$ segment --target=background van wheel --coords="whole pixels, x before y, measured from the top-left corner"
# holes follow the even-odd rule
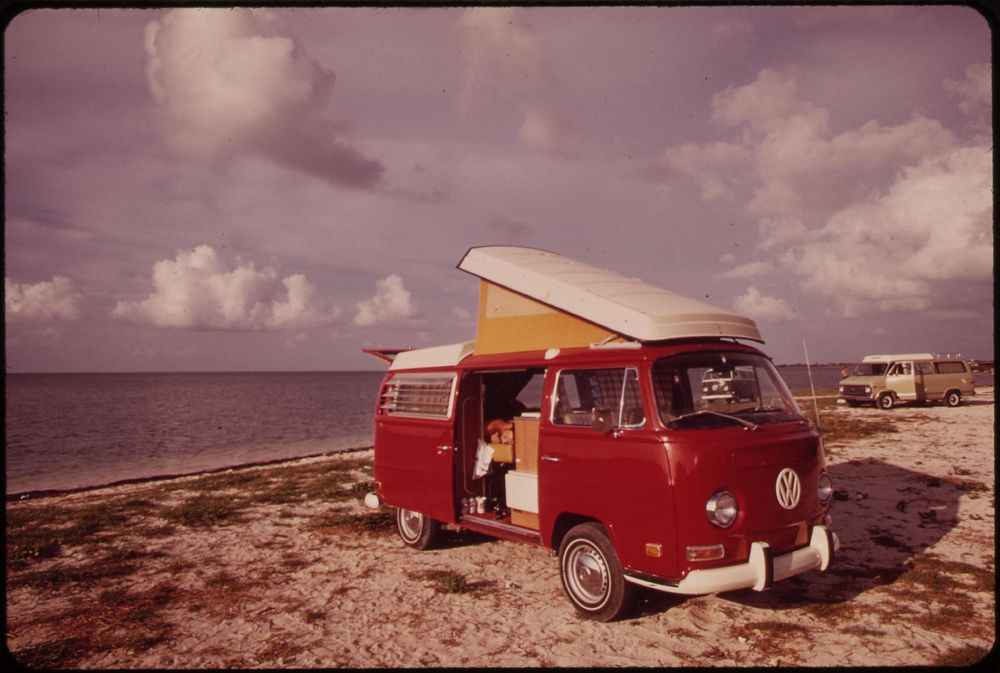
[[[421,550],[432,548],[439,541],[441,529],[440,523],[420,513],[400,508],[396,512],[396,521],[398,533],[406,545]]]
[[[946,406],[951,407],[958,407],[961,403],[961,396],[959,392],[953,390],[946,393],[944,400]]]
[[[560,546],[560,574],[564,590],[577,612],[596,621],[607,622],[623,616],[631,607],[634,587],[625,580],[619,559],[603,527],[592,521],[575,526],[567,533]]]
[[[892,393],[885,392],[879,395],[877,399],[877,404],[878,408],[885,410],[891,410],[895,405],[895,399]]]

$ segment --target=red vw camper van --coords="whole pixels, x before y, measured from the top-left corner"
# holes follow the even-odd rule
[[[546,547],[558,553],[563,589],[578,612],[603,622],[626,612],[635,585],[681,594],[705,594],[744,588],[764,590],[775,582],[813,569],[826,570],[839,544],[828,513],[834,487],[825,470],[821,438],[800,410],[767,356],[745,341],[763,342],[753,321],[658,288],[545,251],[521,247],[493,246],[469,249],[458,267],[480,278],[480,301],[476,341],[409,351],[367,351],[391,362],[376,402],[374,440],[376,490],[365,499],[369,505],[396,507],[398,531],[405,544],[421,550],[436,544],[443,525]],[[739,381],[740,394],[706,394],[706,380]]]

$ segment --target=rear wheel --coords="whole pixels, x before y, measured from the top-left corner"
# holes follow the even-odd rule
[[[619,559],[603,527],[592,521],[575,526],[567,533],[560,547],[560,573],[564,590],[577,612],[596,621],[607,622],[623,616],[631,606],[634,588],[625,579]]]
[[[411,547],[422,550],[432,548],[440,538],[440,523],[418,512],[399,508],[396,513],[397,530],[404,543]]]
[[[961,403],[961,394],[957,391],[953,390],[947,392],[944,399],[946,406],[951,407],[958,407]]]
[[[877,405],[880,409],[889,410],[895,406],[895,399],[892,393],[886,392],[879,395],[877,399]]]

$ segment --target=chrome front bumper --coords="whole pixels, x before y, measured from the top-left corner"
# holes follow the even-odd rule
[[[780,556],[773,556],[768,543],[755,541],[751,545],[749,558],[746,563],[707,569],[693,570],[682,580],[675,584],[663,583],[626,574],[625,579],[633,583],[665,592],[692,595],[709,594],[748,588],[760,591],[768,588],[775,582],[815,569],[826,570],[840,546],[839,537],[825,526],[817,525],[813,529],[809,545]]]

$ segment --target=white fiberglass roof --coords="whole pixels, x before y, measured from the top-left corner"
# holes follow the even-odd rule
[[[454,367],[463,359],[473,353],[474,341],[460,343],[403,351],[398,353],[391,362],[389,369],[394,370],[427,368],[432,367]]]
[[[863,363],[873,363],[890,362],[900,360],[931,360],[935,358],[935,354],[929,353],[912,353],[908,354],[894,354],[868,355],[863,358]]]
[[[512,246],[472,247],[458,265],[459,269],[630,338],[645,341],[699,337],[735,337],[764,342],[754,321],[658,287],[543,250]]]

